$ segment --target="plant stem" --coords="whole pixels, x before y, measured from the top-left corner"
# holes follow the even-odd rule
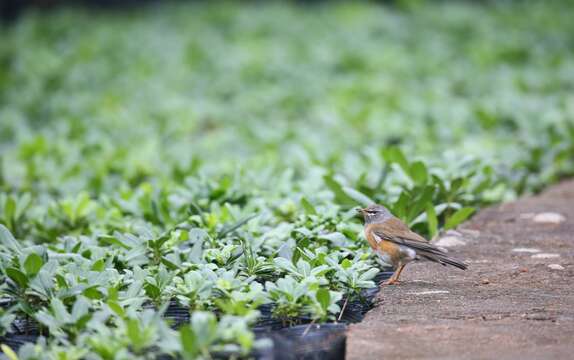
[[[310,329],[313,324],[314,326],[315,320],[314,318],[312,321],[307,327],[304,331],[302,335],[302,336],[306,336],[306,335]]]
[[[338,318],[337,321],[340,321],[343,315],[347,305],[349,297],[347,296],[344,303]]]

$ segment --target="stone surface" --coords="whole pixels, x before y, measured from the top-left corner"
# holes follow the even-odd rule
[[[553,212],[545,212],[535,215],[532,219],[533,221],[537,223],[543,223],[558,224],[565,221],[565,217],[562,214]]]
[[[469,263],[468,271],[421,262],[409,264],[403,273],[400,286],[383,286],[379,294],[379,305],[367,314],[363,322],[350,326],[347,348],[347,359],[570,359],[574,353],[574,267],[574,261],[574,180],[553,186],[541,195],[483,210],[459,229],[466,239],[465,229],[478,232],[478,237],[462,246],[449,249],[449,254]],[[548,226],[530,220],[508,221],[521,218],[521,214],[536,214],[556,213],[564,215],[564,221]],[[545,258],[535,255],[559,253],[560,264],[549,264],[564,267],[562,271],[552,270]],[[540,249],[542,253],[512,251],[519,248]]]
[[[559,258],[560,256],[560,254],[552,253],[538,253],[540,254],[535,254],[531,256],[534,259],[546,259]]]
[[[446,294],[450,292],[446,290],[428,290],[430,291],[414,292],[408,294],[417,295],[427,295],[442,294]]]
[[[515,248],[511,250],[514,252],[531,253],[539,253],[540,251],[539,249],[533,248]]]
[[[549,264],[548,267],[553,270],[563,270],[565,269],[562,265],[558,264]]]
[[[521,219],[531,219],[537,214],[533,213],[522,213],[524,214],[520,214],[519,217]]]
[[[469,237],[475,238],[479,236],[480,236],[480,231],[476,230],[468,229],[460,229],[460,234],[461,232],[464,236]]]
[[[466,243],[461,237],[457,236],[446,236],[441,238],[435,242],[433,244],[439,247],[445,247],[445,248],[465,245]]]

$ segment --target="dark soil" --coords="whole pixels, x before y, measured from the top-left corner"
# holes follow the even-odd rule
[[[409,264],[401,276],[402,284],[393,286],[382,286],[378,306],[368,313],[363,322],[351,326],[348,334],[347,359],[415,359],[420,358],[445,359],[574,359],[574,181],[567,181],[555,186],[538,196],[523,199],[484,210],[459,229],[458,239],[466,243],[449,248],[449,253],[468,262],[470,268],[466,271],[423,262]],[[534,216],[545,212],[559,213],[565,218],[560,222],[536,222]]]

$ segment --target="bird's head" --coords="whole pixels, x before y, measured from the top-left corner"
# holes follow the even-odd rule
[[[382,205],[372,204],[365,208],[361,208],[357,210],[363,217],[365,224],[369,224],[374,223],[383,222],[393,217],[390,211]]]

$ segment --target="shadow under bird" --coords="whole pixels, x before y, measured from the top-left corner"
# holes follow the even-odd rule
[[[370,246],[385,263],[392,264],[395,270],[392,276],[385,284],[390,285],[399,283],[398,279],[406,264],[414,260],[427,260],[445,265],[451,265],[463,270],[467,270],[467,265],[461,261],[448,256],[445,250],[439,248],[429,243],[429,241],[409,229],[409,227],[393,215],[388,209],[383,206],[374,204],[362,209],[358,209],[364,218],[365,226],[365,236]]]

